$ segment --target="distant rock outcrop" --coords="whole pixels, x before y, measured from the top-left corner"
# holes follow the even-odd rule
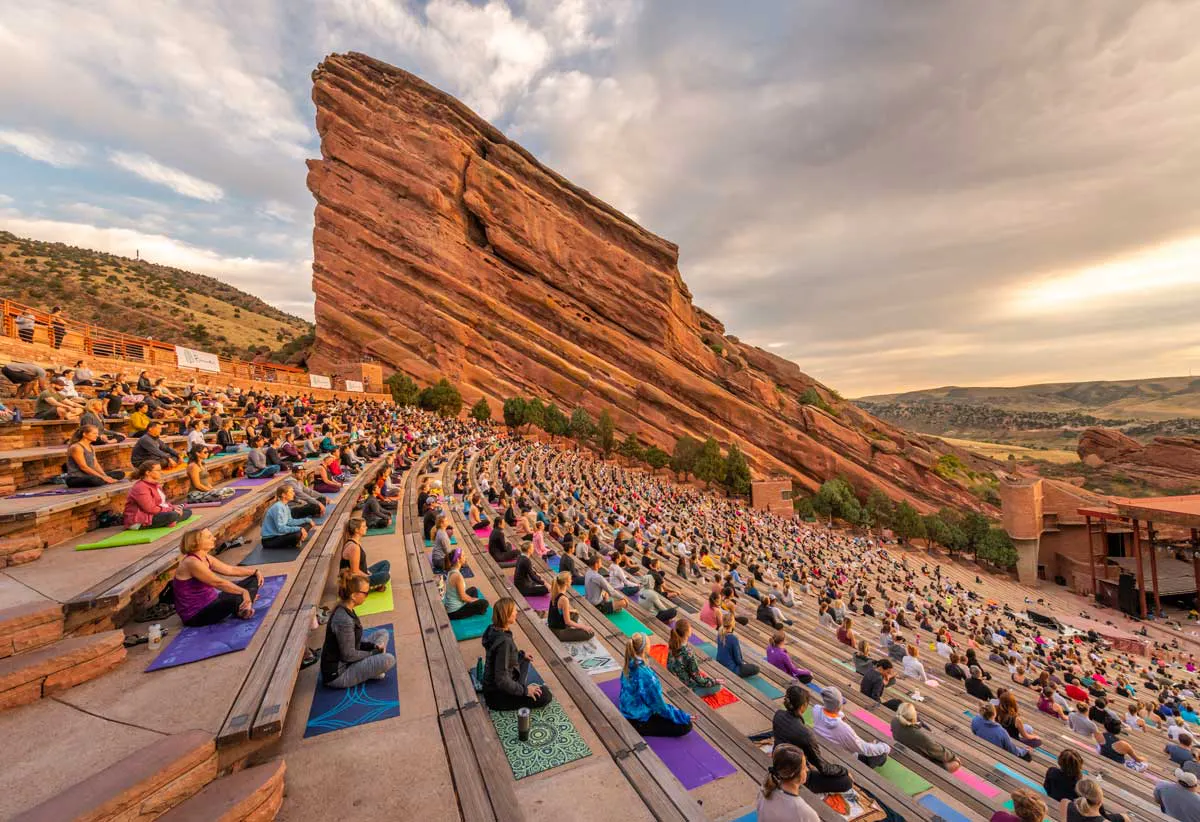
[[[985,509],[977,495],[932,471],[939,457],[926,443],[867,414],[802,372],[796,365],[727,335],[720,321],[696,307],[677,268],[678,248],[546,167],[458,101],[410,74],[360,54],[328,57],[312,75],[322,158],[310,161],[308,183],[316,199],[314,253],[317,334],[309,365],[314,371],[334,372],[366,355],[428,383],[445,374],[460,387],[468,403],[483,394],[494,407],[506,396],[535,394],[565,408],[611,409],[619,430],[668,449],[682,433],[741,442],[757,475],[787,473],[811,491],[827,478],[842,474],[863,491],[875,486],[926,511],[944,505]]]
[[[1145,445],[1118,431],[1102,428],[1088,428],[1081,434],[1077,449],[1080,459],[1093,468],[1102,468],[1108,473],[1119,472],[1165,490],[1186,490],[1200,487],[1200,438],[1186,437],[1157,437]]]

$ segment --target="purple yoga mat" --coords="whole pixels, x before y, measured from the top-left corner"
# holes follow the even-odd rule
[[[220,507],[236,499],[245,494],[249,493],[251,489],[247,488],[239,488],[235,490],[234,494],[224,499],[212,502],[200,503],[186,503],[189,508],[209,508]]]
[[[26,492],[13,494],[6,498],[10,499],[34,498],[38,497],[64,495],[71,495],[93,490],[95,488],[62,488],[58,489],[36,492]]]
[[[682,737],[645,737],[647,744],[688,791],[721,778],[736,773],[736,769],[715,749],[694,730]],[[619,707],[620,676],[607,681],[596,683],[610,700]]]
[[[255,616],[248,620],[231,617],[214,625],[198,627],[184,627],[146,670],[146,672],[177,666],[245,649],[250,643],[283,586],[286,575],[265,577],[254,604]]]
[[[230,487],[254,487],[263,485],[271,481],[274,477],[262,478],[252,478],[244,477],[230,483]]]
[[[547,593],[546,595],[525,595],[525,599],[529,607],[535,610],[546,611],[549,609],[550,601],[550,597]]]

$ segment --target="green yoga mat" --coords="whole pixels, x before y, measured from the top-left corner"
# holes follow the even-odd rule
[[[482,637],[488,626],[492,624],[492,608],[489,604],[487,611],[483,614],[456,620],[449,621],[456,639],[460,641]]]
[[[394,608],[394,603],[392,587],[389,581],[384,590],[369,593],[363,603],[354,610],[360,618],[380,613],[391,612]]]
[[[636,633],[641,633],[651,637],[653,634],[642,622],[624,610],[613,614],[606,615],[609,620],[624,634],[631,637]]]
[[[544,707],[530,711],[531,726],[528,741],[523,742],[518,739],[517,711],[489,711],[515,779],[519,780],[592,755],[592,751],[579,734],[556,700]]]
[[[784,693],[770,681],[760,674],[743,680],[747,684],[751,686],[770,699],[775,699],[783,697]]]
[[[895,760],[890,758],[883,765],[873,769],[878,773],[909,796],[913,796],[931,788],[931,784],[923,778]]]
[[[76,551],[101,549],[132,545],[149,544],[173,533],[180,533],[185,527],[199,520],[199,515],[193,514],[191,517],[171,527],[153,528],[145,528],[121,531],[97,542],[80,544],[76,546]]]
[[[425,540],[425,548],[434,548],[434,540]],[[458,544],[457,538],[452,536],[450,541],[453,546]],[[393,525],[393,532],[395,530]]]
[[[370,536],[396,534],[397,526],[398,517],[393,516],[390,524],[387,528],[373,529],[368,529],[366,532],[366,536]]]
[[[712,659],[715,660],[717,656],[718,650],[717,646],[713,643],[709,642],[701,642],[698,646],[702,651]]]

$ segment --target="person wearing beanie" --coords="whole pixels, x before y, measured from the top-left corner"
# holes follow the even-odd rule
[[[821,705],[812,707],[813,731],[827,743],[848,752],[857,754],[862,762],[870,767],[879,767],[886,761],[891,749],[887,743],[879,742],[868,742],[860,738],[853,728],[842,717],[843,696],[835,686],[821,690]]]
[[[1157,784],[1154,790],[1154,797],[1163,812],[1170,818],[1184,822],[1200,822],[1200,781],[1195,774],[1179,768],[1174,771],[1175,782],[1162,781]]]

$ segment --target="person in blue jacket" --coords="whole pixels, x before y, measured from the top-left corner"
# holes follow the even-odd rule
[[[293,519],[288,503],[294,498],[294,491],[290,485],[283,485],[276,493],[277,499],[266,512],[261,531],[263,547],[267,549],[296,548],[307,538],[312,522],[308,519]]]
[[[691,717],[685,712],[667,703],[663,698],[660,680],[648,665],[645,657],[647,638],[645,634],[635,633],[626,643],[624,662],[620,683],[619,711],[642,736],[677,737],[687,735],[692,729]]]
[[[717,661],[722,665],[740,677],[747,678],[757,675],[760,670],[758,665],[744,661],[739,639],[734,635],[735,620],[732,612],[726,612],[718,633],[717,642]]]

